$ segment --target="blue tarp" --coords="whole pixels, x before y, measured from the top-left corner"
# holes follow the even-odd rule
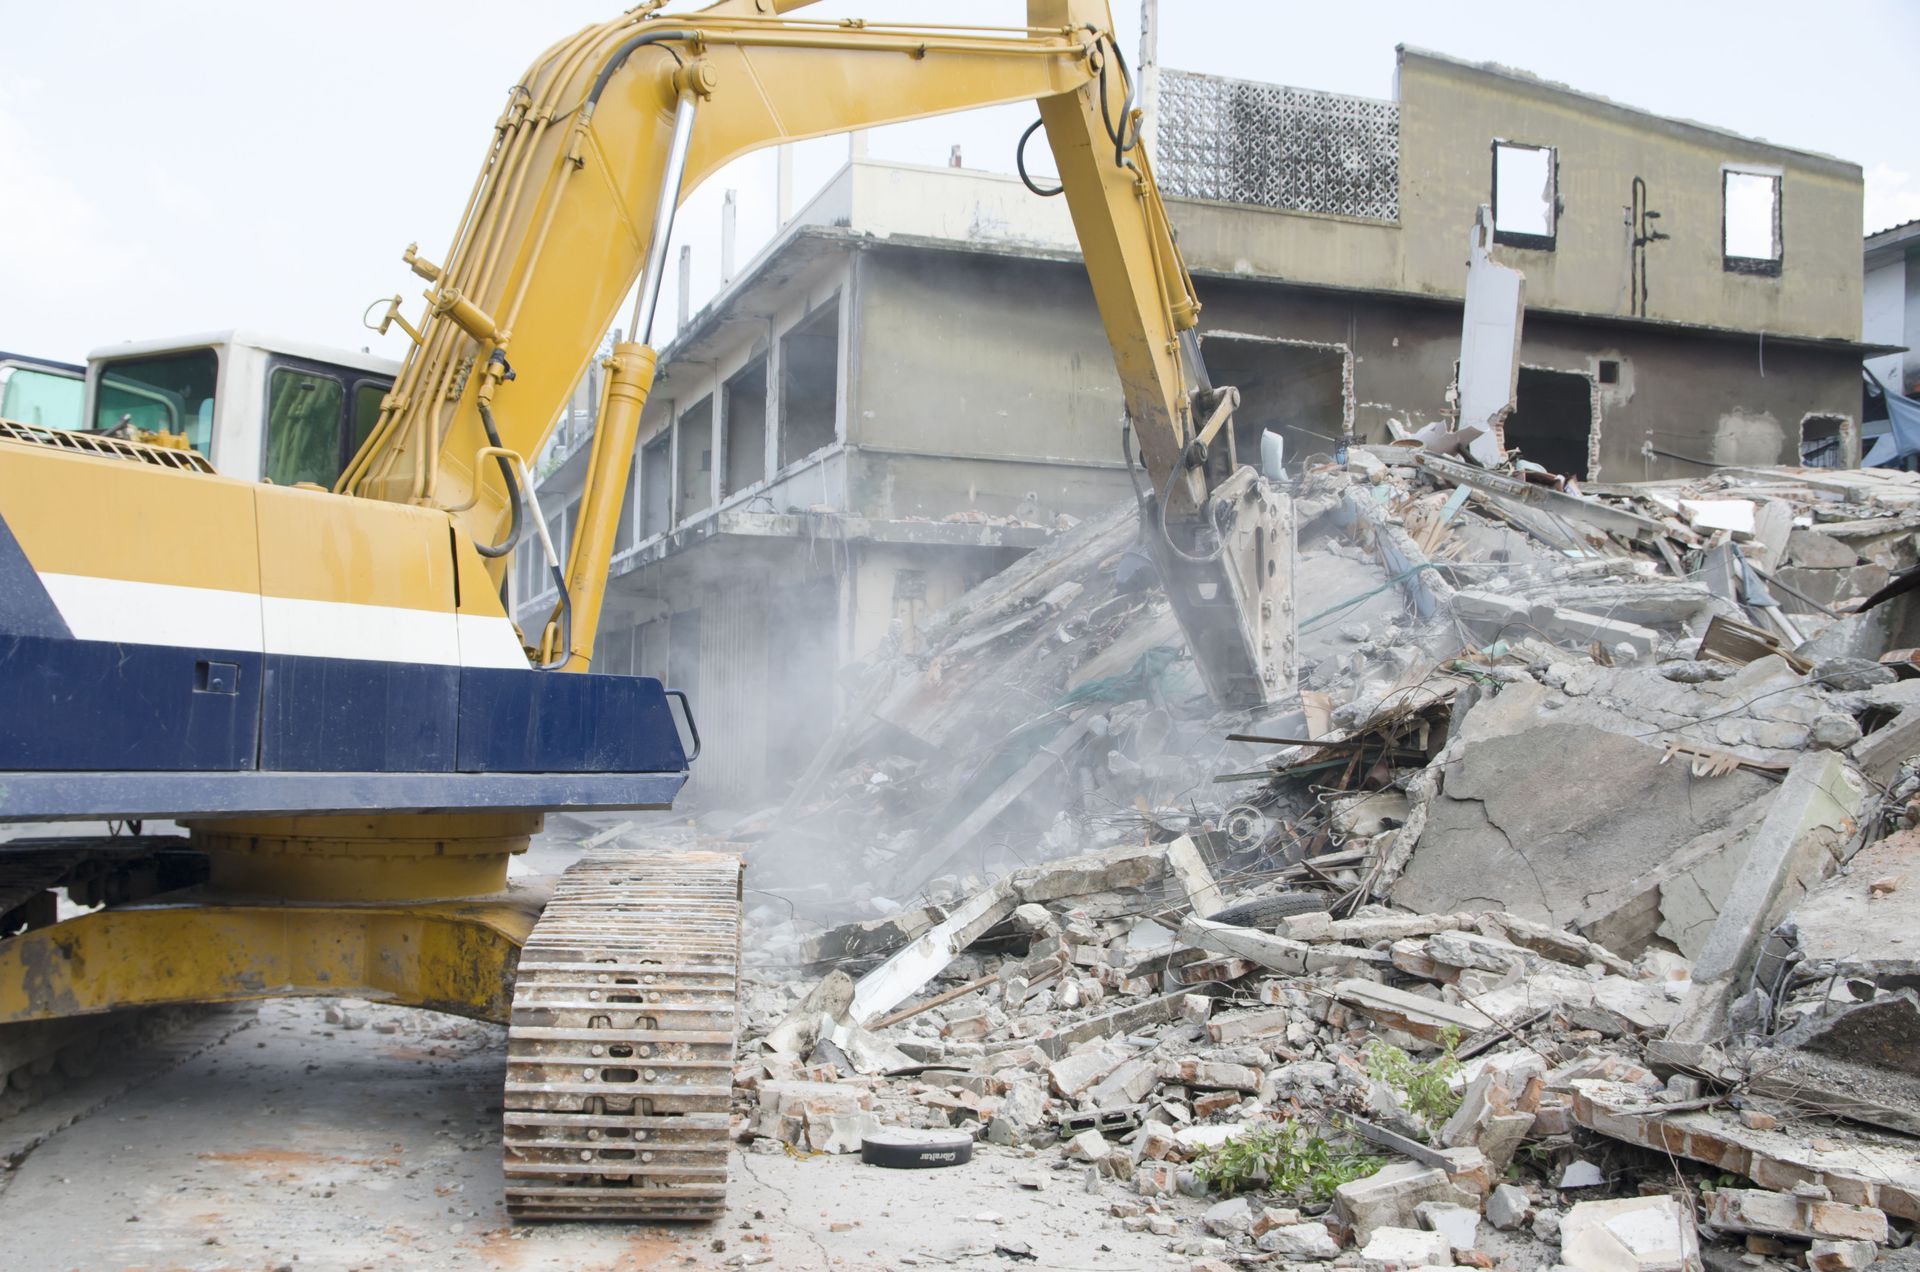
[[[1884,466],[1905,457],[1920,454],[1920,401],[1898,393],[1868,371],[1867,376],[1883,394],[1890,423],[1890,431],[1879,439],[1862,461],[1862,466]]]

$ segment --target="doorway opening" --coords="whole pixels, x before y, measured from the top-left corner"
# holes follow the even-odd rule
[[[1524,367],[1519,371],[1515,406],[1501,426],[1505,448],[1555,474],[1584,480],[1589,478],[1595,437],[1594,382],[1585,374]]]
[[[1353,409],[1348,350],[1343,346],[1238,335],[1212,334],[1202,336],[1203,354],[1213,383],[1235,385],[1241,393],[1232,426],[1235,453],[1238,463],[1259,467],[1261,432],[1271,430],[1282,436],[1287,463],[1311,453],[1332,454],[1352,420]]]

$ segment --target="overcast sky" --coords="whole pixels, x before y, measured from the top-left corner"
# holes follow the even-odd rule
[[[552,39],[618,11],[617,0],[333,0],[318,6],[235,0],[14,2],[7,20],[7,74],[0,87],[0,349],[78,360],[99,344],[239,326],[398,356],[398,335],[382,340],[359,326],[369,301],[421,289],[398,259],[408,241],[441,259],[507,88]],[[1618,101],[1857,161],[1866,170],[1866,230],[1920,217],[1920,145],[1899,94],[1920,51],[1920,5],[1910,0],[1576,5],[1482,0],[1469,8],[1420,0],[1162,0],[1161,62],[1170,67],[1388,98],[1397,42],[1517,67]],[[1011,172],[1011,141],[1035,113],[1024,105],[878,131],[873,156],[940,164],[959,142],[967,166]],[[743,159],[692,197],[677,230],[695,244],[695,308],[717,281],[715,221],[722,187],[740,189],[742,262],[772,232],[772,157]],[[1019,23],[1025,7],[1014,0],[832,0],[805,15]],[[809,142],[796,161],[801,201],[845,159],[845,141]],[[1113,0],[1116,27],[1131,52],[1137,39],[1139,0]],[[671,291],[661,304],[663,341],[672,327]]]

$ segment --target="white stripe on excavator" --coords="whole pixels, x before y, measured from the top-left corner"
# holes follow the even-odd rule
[[[530,666],[514,625],[504,616],[457,614],[461,666],[524,670]]]
[[[268,653],[451,666],[461,662],[458,632],[454,614],[394,607],[362,605],[343,602],[262,596],[264,645]]]
[[[44,572],[39,577],[76,639],[257,652],[263,652],[260,598],[257,594]]]
[[[77,639],[418,664],[523,669],[528,666],[511,623],[505,617],[466,615],[394,607],[277,597],[168,584],[50,573],[39,576]]]

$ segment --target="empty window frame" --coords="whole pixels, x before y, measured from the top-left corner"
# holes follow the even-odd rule
[[[1537,250],[1553,250],[1556,242],[1558,202],[1557,191],[1557,151],[1552,147],[1497,140],[1493,144],[1493,175],[1492,202],[1496,243]]]
[[[677,451],[678,481],[678,519],[683,521],[707,509],[712,504],[713,396],[707,395],[683,412],[678,421],[679,437]]]
[[[670,429],[664,429],[643,447],[640,459],[641,468],[640,513],[641,537],[646,539],[667,531],[672,525],[672,485],[670,441]]]
[[[782,337],[780,365],[779,463],[784,467],[833,443],[837,434],[837,398],[839,359],[839,301],[837,296],[808,315]]]
[[[750,487],[765,477],[765,452],[767,409],[767,359],[763,354],[752,359],[723,385],[724,456],[723,497]]]
[[[1801,427],[1800,460],[1803,467],[1835,469],[1847,467],[1847,439],[1849,421],[1844,417],[1832,415],[1810,414],[1803,418]]]
[[[630,466],[630,471],[616,532],[614,554],[618,556],[632,548],[636,541],[641,493],[641,473],[642,465],[640,457],[636,452]]]
[[[1726,271],[1777,276],[1781,271],[1782,251],[1781,212],[1782,175],[1776,170],[1726,168],[1722,168],[1723,222],[1723,264]]]

